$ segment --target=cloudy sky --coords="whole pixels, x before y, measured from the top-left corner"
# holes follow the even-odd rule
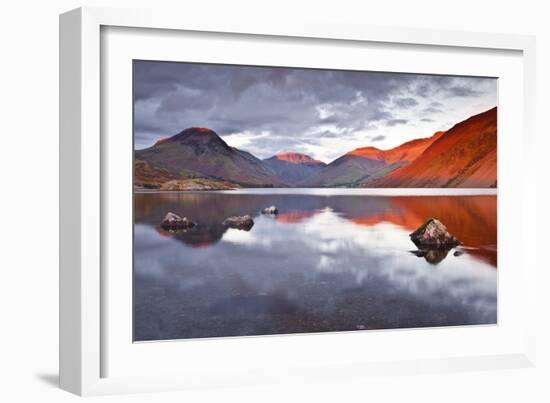
[[[298,151],[328,162],[353,149],[370,145],[383,149],[391,148],[411,139],[430,136],[438,130],[445,130],[468,117],[497,105],[497,79],[369,72],[301,69],[134,61],[135,148],[149,148],[157,139],[175,134],[186,128],[194,126],[208,127],[217,132],[228,144],[251,152],[260,158],[266,158],[282,151]]]

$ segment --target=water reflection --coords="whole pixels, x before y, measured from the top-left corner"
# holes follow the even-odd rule
[[[425,248],[416,250],[412,250],[411,253],[418,257],[424,258],[427,262],[434,265],[438,264],[446,258],[448,254],[453,248],[448,246],[444,246],[437,248]],[[459,254],[454,255],[459,257]]]
[[[324,196],[314,195],[182,193],[176,194],[135,194],[135,230],[134,307],[136,340],[144,340],[366,329],[496,323],[496,196],[397,197],[332,195]],[[430,216],[438,216],[456,236],[463,241],[465,254],[455,256],[455,250],[418,252],[407,235]],[[200,223],[197,227],[185,232],[165,233],[157,225],[168,210]],[[225,228],[221,223],[226,217],[246,214],[254,216],[255,224],[250,232]],[[275,204],[281,213],[275,217],[258,214],[262,208]]]

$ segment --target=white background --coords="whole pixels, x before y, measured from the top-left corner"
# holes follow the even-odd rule
[[[2,4],[0,29],[2,60],[0,67],[0,95],[3,139],[0,163],[2,179],[0,250],[2,254],[0,301],[1,312],[0,365],[0,396],[3,401],[75,401],[75,397],[56,388],[57,374],[58,215],[57,211],[58,171],[58,13],[82,5],[161,7],[180,4],[182,18],[207,18],[211,14],[231,16],[233,12],[254,18],[271,18],[281,20],[311,18],[370,24],[532,34],[538,35],[538,87],[537,100],[539,155],[535,164],[539,164],[539,205],[548,205],[548,195],[543,188],[549,184],[546,150],[549,146],[546,119],[550,105],[546,91],[550,90],[550,81],[544,73],[550,72],[550,31],[547,27],[549,12],[540,1],[505,2],[491,1],[393,1],[272,1],[162,1],[30,1],[21,0]],[[462,402],[467,401],[550,401],[550,349],[548,272],[541,270],[539,281],[540,325],[538,335],[538,367],[532,369],[410,376],[357,378],[331,383],[264,387],[94,398],[94,400],[123,402],[194,401],[348,401],[352,399],[383,401]],[[548,215],[540,210],[538,234],[533,234],[533,253],[546,247],[542,229],[548,224]]]

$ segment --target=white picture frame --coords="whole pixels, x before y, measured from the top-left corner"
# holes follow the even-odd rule
[[[256,42],[269,41],[303,41],[306,47],[311,40],[329,41],[335,49],[346,44],[374,43],[382,47],[391,45],[428,47],[440,51],[465,49],[479,55],[492,52],[515,52],[510,73],[520,85],[513,90],[522,95],[514,106],[518,116],[514,121],[499,120],[499,125],[512,125],[522,133],[508,142],[499,140],[499,154],[505,157],[507,148],[520,147],[522,159],[527,161],[534,152],[535,39],[529,36],[375,27],[311,21],[284,24],[266,19],[261,21],[242,18],[197,20],[175,13],[146,10],[123,10],[96,8],[80,8],[61,15],[60,20],[60,385],[64,389],[80,395],[110,394],[230,385],[245,385],[269,382],[291,382],[296,379],[338,379],[376,374],[396,374],[529,366],[534,365],[534,319],[528,315],[534,311],[537,268],[534,254],[527,254],[526,235],[535,225],[534,167],[525,163],[512,174],[510,167],[499,165],[499,198],[505,196],[520,217],[510,223],[507,231],[515,230],[522,239],[516,250],[500,253],[514,254],[514,262],[521,262],[521,270],[505,284],[516,283],[517,289],[506,288],[505,299],[522,298],[523,321],[497,329],[482,329],[473,334],[471,329],[419,330],[369,333],[370,340],[385,338],[400,343],[407,336],[421,345],[454,337],[466,339],[470,336],[484,338],[499,337],[503,340],[498,350],[484,351],[483,343],[478,349],[448,350],[442,349],[432,355],[400,356],[399,352],[385,360],[368,360],[361,357],[340,361],[335,357],[318,358],[307,354],[307,346],[320,339],[325,346],[361,342],[364,332],[349,334],[282,336],[168,343],[146,352],[136,352],[134,357],[119,354],[118,359],[127,361],[134,366],[150,367],[159,353],[155,366],[162,362],[169,370],[155,375],[148,371],[132,373],[122,365],[116,371],[106,370],[106,361],[115,351],[124,350],[121,345],[113,344],[106,330],[112,304],[107,302],[109,293],[105,284],[106,244],[104,232],[108,185],[106,177],[117,176],[108,163],[108,147],[115,146],[101,135],[109,130],[102,107],[102,94],[109,93],[109,83],[101,79],[105,43],[101,32],[111,27],[155,30],[159,32],[191,32],[196,36],[217,32],[217,37],[234,36],[253,37]],[[286,361],[267,355],[261,372],[247,359],[224,366],[223,350],[237,351],[242,355],[261,356],[268,348],[278,354],[288,348],[305,351]],[[221,364],[209,372],[208,365],[199,365],[200,355],[217,350]],[[500,177],[508,178],[515,188],[520,185],[523,192],[500,192]],[[167,358],[183,349],[189,358],[183,362],[170,362]],[[132,253],[125,247],[123,253]]]

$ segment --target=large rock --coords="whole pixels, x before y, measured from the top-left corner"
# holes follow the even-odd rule
[[[161,227],[166,230],[182,230],[186,229],[193,228],[196,224],[185,217],[181,217],[172,212],[168,212],[161,223]]]
[[[232,216],[225,219],[222,224],[227,227],[242,230],[248,231],[253,227],[254,223],[253,219],[248,215],[242,216]]]
[[[460,241],[456,237],[449,233],[445,225],[436,218],[430,218],[429,220],[412,233],[411,232],[410,237],[417,247],[421,248],[447,248],[459,245]]]
[[[272,206],[265,208],[262,210],[262,214],[272,215],[276,215],[278,214],[278,210],[276,206],[272,205]]]

